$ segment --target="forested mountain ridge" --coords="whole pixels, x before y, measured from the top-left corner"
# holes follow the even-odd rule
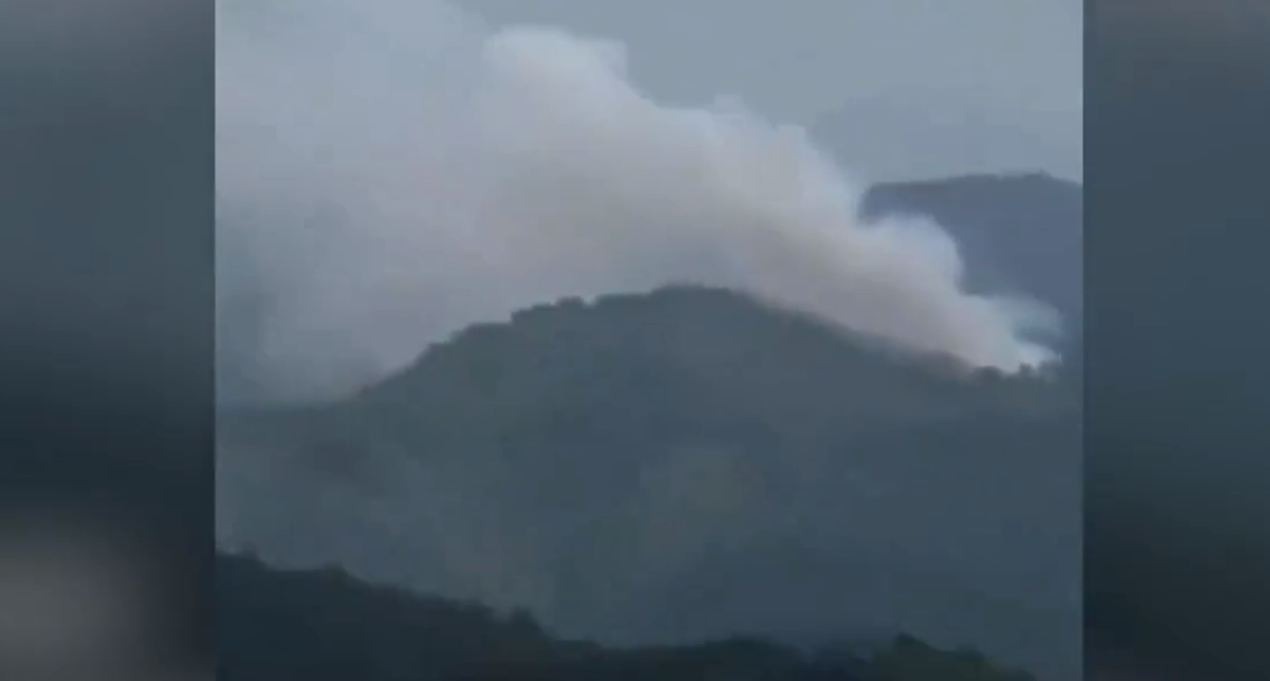
[[[413,366],[336,403],[221,413],[218,530],[226,546],[251,546],[272,563],[310,566],[336,563],[363,577],[503,609],[527,608],[555,633],[628,646],[717,639],[745,633],[806,645],[907,631],[945,647],[970,646],[1060,680],[1080,677],[1080,365],[1069,360],[1057,375],[1009,376],[968,370],[947,359],[900,355],[873,341],[732,292],[675,285],[663,290],[543,303],[503,321],[472,326],[422,352]],[[992,294],[1024,293],[1078,316],[1079,259],[1048,243],[1079,241],[1080,188],[1043,175],[973,177],[875,187],[864,199],[865,218],[898,213],[931,216],[960,240],[971,286]],[[1039,239],[1042,248],[1015,248],[1022,237]],[[1063,349],[1081,347],[1070,334]]]
[[[221,425],[222,535],[286,563],[339,562],[360,574],[410,585],[423,591],[530,610],[563,634],[631,645],[703,640],[740,632],[808,643],[857,631],[908,631],[946,646],[973,645],[1008,661],[1045,669],[1070,666],[1079,633],[1079,395],[1060,379],[969,371],[945,360],[901,355],[821,322],[723,290],[678,285],[652,292],[538,306],[501,323],[474,326],[425,351],[412,367],[339,403],[286,412],[224,415]]]
[[[248,556],[218,556],[220,678],[226,681],[264,681],[285,678],[327,681],[591,681],[598,678],[631,681],[701,681],[705,679],[744,679],[758,681],[1027,681],[1032,677],[997,667],[974,653],[938,650],[906,636],[868,650],[833,647],[811,653],[755,639],[737,638],[702,644],[619,649],[553,637],[524,612],[501,613],[476,604],[425,597],[397,588],[370,585],[334,568],[306,571],[278,571]]]

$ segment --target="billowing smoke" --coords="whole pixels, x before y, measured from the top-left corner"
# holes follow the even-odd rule
[[[1012,369],[1049,358],[1048,350],[1023,338],[1042,315],[1031,305],[970,295],[960,287],[962,264],[953,241],[933,223],[909,220],[865,225],[856,217],[861,188],[809,143],[799,128],[774,125],[733,101],[722,100],[687,109],[655,102],[627,78],[623,46],[541,27],[488,32],[478,21],[436,0],[220,0],[217,57],[220,353],[223,379],[261,398],[317,398],[353,388],[409,363],[425,346],[473,322],[500,319],[518,308],[567,296],[643,290],[667,283],[699,283],[734,287],[916,350],[951,354],[973,364]]]

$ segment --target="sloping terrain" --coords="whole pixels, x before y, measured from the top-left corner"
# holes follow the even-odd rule
[[[476,604],[424,597],[400,589],[370,585],[336,569],[279,572],[245,556],[222,555],[218,559],[219,625],[222,656],[219,677],[225,681],[268,681],[279,679],[389,681],[590,681],[596,679],[624,679],[630,681],[696,681],[719,678],[776,681],[1029,681],[1027,676],[998,668],[974,653],[940,651],[909,637],[898,637],[888,644],[855,651],[837,645],[811,655],[760,640],[733,639],[693,645],[616,649],[551,637],[526,613],[499,613]]]
[[[819,323],[722,290],[681,288],[540,306],[503,323],[472,327],[424,353],[413,367],[336,405],[223,415],[220,431],[220,528],[226,544],[253,546],[272,561],[295,564],[339,562],[359,574],[435,593],[531,610],[555,631],[612,642],[649,643],[756,633],[806,643],[877,631],[908,631],[942,646],[971,645],[1003,659],[1066,679],[1079,666],[1080,442],[1078,393],[1055,379],[974,374],[940,360],[899,356]]]

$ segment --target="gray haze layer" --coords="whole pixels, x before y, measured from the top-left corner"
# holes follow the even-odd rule
[[[221,0],[218,53],[219,355],[222,373],[243,399],[322,400],[353,390],[405,367],[427,346],[475,322],[503,319],[518,309],[564,297],[645,290],[676,281],[735,288],[913,350],[949,354],[970,363],[1011,369],[1051,357],[1033,332],[1053,326],[1052,314],[1033,303],[966,293],[958,245],[937,225],[922,219],[859,220],[863,184],[845,172],[801,128],[771,122],[730,95],[751,93],[723,78],[708,91],[643,89],[638,55],[621,44],[548,27],[492,27],[460,7],[432,0]],[[586,459],[600,469],[542,466],[527,477],[506,466],[497,449],[469,447],[428,457],[411,441],[353,419],[328,425],[379,483],[314,470],[303,454],[311,435],[221,431],[218,532],[294,562],[340,561],[367,576],[508,607],[523,604],[569,635],[646,639],[650,622],[617,622],[681,606],[659,587],[709,560],[705,573],[731,575],[737,585],[780,580],[791,555],[784,546],[759,548],[767,563],[756,565],[703,549],[702,537],[742,548],[786,535],[807,540],[806,581],[763,600],[736,599],[736,611],[666,637],[716,635],[737,624],[790,636],[823,634],[842,612],[888,633],[916,621],[934,641],[961,643],[978,631],[988,651],[1069,668],[1078,639],[1078,459],[1066,442],[1045,441],[1042,464],[1015,457],[1013,447],[974,447],[975,461],[934,462],[925,449],[901,458],[885,443],[841,484],[791,496],[804,514],[786,528],[787,498],[767,499],[752,463],[759,453],[727,443],[679,442],[640,467],[632,534],[577,531],[600,544],[563,543],[575,527],[520,499],[579,489],[610,495],[605,458]],[[621,578],[630,583],[579,602],[560,585]],[[827,591],[845,584],[864,596],[808,622]],[[809,72],[805,77],[845,100],[868,87]],[[816,483],[815,463],[791,453],[780,464]],[[858,560],[847,570],[819,550],[844,544]],[[774,106],[771,93],[754,98],[785,121],[809,114]],[[992,475],[1008,475],[1009,483],[983,488]],[[607,522],[576,511],[564,520]],[[567,570],[594,567],[585,580]],[[324,425],[333,412],[310,412]],[[883,65],[869,57],[860,73]]]
[[[1082,177],[1084,4],[1075,0],[964,0],[950,4],[925,0],[802,0],[784,3],[767,0],[646,0],[642,2],[551,0],[459,0],[496,24],[549,23],[619,38],[631,48],[631,74],[648,91],[672,101],[698,101],[722,92],[738,94],[764,113],[809,126],[816,139],[849,162],[852,171],[871,181],[910,180],[970,173],[1034,169],[1077,181]]]
[[[472,322],[503,318],[518,307],[571,295],[643,290],[667,283],[694,282],[738,288],[913,350],[951,355],[973,364],[1011,369],[1049,359],[1049,349],[1022,339],[1054,321],[1049,311],[1025,301],[970,295],[962,287],[962,262],[955,243],[937,225],[917,219],[864,224],[857,217],[861,187],[811,144],[802,128],[773,124],[729,97],[672,106],[652,98],[627,77],[628,53],[622,44],[543,27],[493,29],[450,5],[437,1],[375,0],[353,4],[331,0],[270,0],[219,4],[217,64],[218,339],[224,389],[231,382],[250,398],[311,399],[346,392],[406,365],[424,346]],[[826,82],[823,87],[850,94],[852,83]]]

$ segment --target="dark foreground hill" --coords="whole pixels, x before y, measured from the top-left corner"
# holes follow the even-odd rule
[[[1057,679],[1078,678],[1080,629],[1080,418],[1077,392],[1059,380],[966,372],[946,362],[899,356],[824,325],[724,291],[675,287],[646,295],[611,296],[594,303],[568,301],[524,311],[506,323],[475,326],[430,349],[402,373],[342,402],[302,409],[224,415],[220,429],[219,526],[225,543],[253,546],[270,561],[303,565],[340,563],[361,576],[502,608],[526,607],[561,634],[633,646],[757,634],[800,645],[901,630],[946,647],[968,645]]]
[[[400,589],[372,586],[335,569],[284,572],[270,569],[252,558],[225,556],[218,558],[219,617],[221,661],[219,678],[225,681],[275,681],[279,679],[385,681],[693,681],[736,678],[757,681],[1027,681],[1030,677],[998,668],[974,653],[941,651],[910,638],[898,638],[889,645],[851,654],[843,648],[810,654],[755,639],[731,639],[706,644],[619,649],[558,639],[548,634],[525,612],[502,614],[478,605],[415,595]]]

